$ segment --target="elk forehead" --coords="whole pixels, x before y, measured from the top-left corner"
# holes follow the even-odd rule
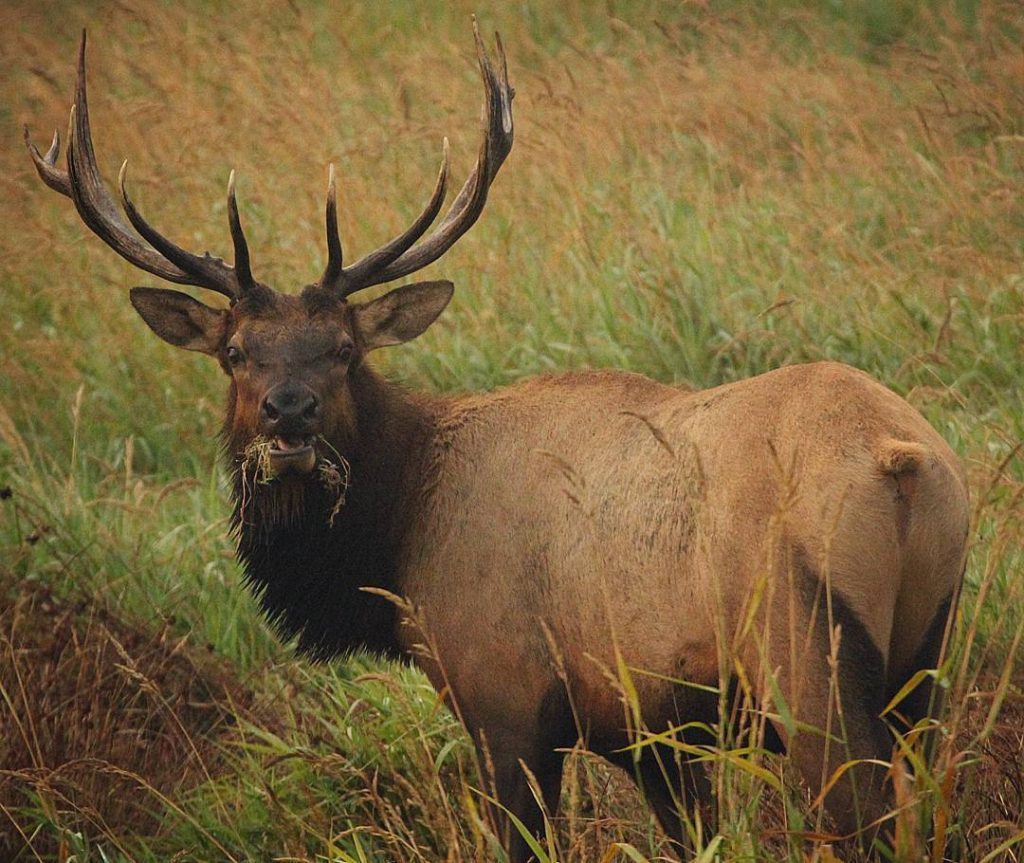
[[[355,346],[355,336],[347,303],[335,302],[330,304],[310,303],[306,297],[278,294],[274,293],[253,309],[245,303],[239,303],[233,308],[234,327],[227,344],[243,351],[251,362],[262,368],[281,368],[290,370],[314,363],[336,352],[346,346]]]

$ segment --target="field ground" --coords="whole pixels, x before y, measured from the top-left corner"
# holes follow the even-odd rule
[[[479,818],[478,781],[467,740],[419,674],[365,657],[321,667],[297,660],[270,635],[238,581],[217,444],[223,384],[213,364],[154,339],[126,302],[130,285],[151,283],[87,233],[69,203],[40,185],[20,140],[25,123],[40,146],[67,123],[79,29],[90,27],[91,110],[99,159],[109,181],[127,156],[134,197],[157,225],[189,247],[228,252],[223,185],[234,167],[257,276],[280,289],[309,282],[324,266],[322,211],[327,163],[337,164],[346,246],[361,252],[406,226],[429,190],[444,134],[451,136],[454,174],[467,173],[475,153],[479,97],[468,17],[503,33],[516,90],[516,144],[480,223],[426,276],[454,279],[457,298],[427,335],[379,358],[393,377],[429,391],[480,390],[547,370],[610,365],[701,388],[796,362],[830,357],[866,370],[914,403],[965,459],[973,497],[972,549],[953,653],[940,673],[950,696],[936,764],[901,791],[897,860],[1017,861],[1024,852],[1024,578],[1024,347],[1024,10],[1000,0],[661,2],[400,3],[112,2],[12,3],[0,7],[0,292],[0,859],[23,860],[500,860]],[[712,751],[721,823],[700,835],[701,861],[829,860],[806,835],[799,791],[776,792],[782,763],[758,752],[736,757]],[[667,849],[626,779],[582,755],[570,760],[562,816],[555,821],[544,855],[566,861],[655,859]]]

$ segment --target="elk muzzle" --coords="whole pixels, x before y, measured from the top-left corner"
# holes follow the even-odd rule
[[[314,445],[322,412],[318,397],[310,387],[301,382],[287,381],[270,388],[261,405],[261,423],[263,432],[271,441],[269,456],[272,469],[276,475],[297,474],[301,475],[310,473],[315,466],[317,457]]]

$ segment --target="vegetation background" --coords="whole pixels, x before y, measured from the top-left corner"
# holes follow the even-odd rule
[[[39,183],[21,141],[23,123],[41,147],[68,119],[79,30],[90,28],[91,109],[99,159],[109,181],[127,156],[134,197],[156,225],[191,249],[229,253],[223,188],[234,167],[257,276],[282,289],[297,288],[320,273],[325,257],[322,214],[328,162],[338,165],[345,246],[359,254],[406,226],[430,190],[445,133],[451,137],[454,173],[465,176],[476,154],[481,90],[474,61],[469,14],[504,36],[516,89],[516,144],[480,223],[427,275],[455,280],[456,300],[425,337],[378,358],[392,376],[430,391],[485,389],[549,369],[610,365],[701,388],[793,363],[830,357],[863,368],[912,401],[965,458],[975,504],[971,556],[954,653],[939,674],[951,697],[936,765],[900,791],[894,859],[1018,860],[1024,851],[1024,701],[1019,650],[1024,627],[1024,418],[1019,387],[1024,380],[1024,7],[1010,0],[705,0],[302,3],[7,0],[0,10],[0,860],[500,860],[479,818],[476,774],[466,738],[419,674],[364,657],[320,667],[296,659],[266,631],[240,581],[227,526],[228,503],[217,438],[224,383],[213,363],[158,342],[129,307],[127,288],[151,282],[86,231],[70,203]],[[799,791],[781,790],[782,763],[756,752],[709,751],[722,823],[700,835],[702,861],[830,859],[805,836]],[[569,861],[653,859],[667,849],[626,780],[581,754],[570,761],[562,817],[553,822],[542,856]]]

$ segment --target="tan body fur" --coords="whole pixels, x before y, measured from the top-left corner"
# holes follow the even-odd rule
[[[629,705],[616,681],[619,656],[629,666],[646,728],[658,731],[679,721],[676,679],[716,686],[741,670],[770,711],[765,674],[776,672],[797,719],[822,729],[830,722],[828,642],[810,625],[808,604],[794,600],[792,554],[796,549],[811,572],[831,580],[884,659],[887,693],[902,685],[942,603],[955,595],[962,571],[968,516],[965,477],[951,449],[911,406],[860,372],[832,362],[787,368],[703,392],[684,392],[626,372],[588,372],[536,379],[490,395],[456,399],[440,415],[430,457],[434,472],[415,518],[398,584],[424,630],[409,626],[401,637],[407,649],[426,640],[440,662],[421,661],[439,689],[448,687],[465,722],[494,740],[522,740],[528,766],[542,700],[566,682],[578,729],[607,748],[629,744]],[[888,757],[872,741],[876,716],[847,716],[850,750],[833,745],[828,771],[850,757]],[[822,740],[809,734],[798,752],[807,781],[818,787],[824,757]]]

